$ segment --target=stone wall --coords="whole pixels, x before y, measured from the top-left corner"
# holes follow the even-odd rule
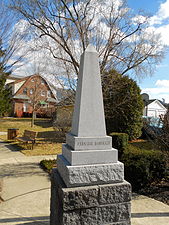
[[[131,189],[131,185],[126,181],[119,183],[109,184],[90,186],[67,188],[66,187],[56,169],[54,169],[52,175],[51,201],[51,212],[50,225],[130,225],[130,217],[131,209],[130,211]]]

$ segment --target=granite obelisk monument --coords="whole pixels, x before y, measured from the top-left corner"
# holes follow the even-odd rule
[[[106,135],[105,121],[104,112],[100,72],[99,65],[98,54],[94,47],[89,45],[81,57],[80,68],[79,73],[71,132],[66,135],[66,144],[62,144],[62,155],[57,156],[57,169],[53,170],[52,178],[51,197],[51,208],[50,225],[80,225],[84,224],[95,225],[102,225],[106,224],[119,225],[130,225],[130,211],[131,189],[130,184],[124,180],[124,164],[118,161],[118,150],[112,148],[112,141],[111,137]]]

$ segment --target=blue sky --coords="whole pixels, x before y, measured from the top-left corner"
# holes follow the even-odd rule
[[[161,1],[163,0],[159,1],[161,0],[128,0],[128,5],[135,10],[136,13],[139,9],[142,9],[153,14],[156,13],[159,7],[162,2],[165,2],[165,0]]]
[[[128,4],[130,8],[131,8],[137,13],[139,9],[142,9],[149,13],[154,18],[155,22],[154,21],[154,26],[160,28],[161,34],[164,41],[167,46],[169,47],[169,0],[128,0]],[[162,61],[160,65],[156,67],[156,70],[153,75],[148,77],[148,76],[140,81],[138,81],[138,83],[142,90],[142,92],[146,92],[149,94],[150,98],[156,98],[161,100],[163,97],[169,104],[169,51],[168,51],[165,57]]]

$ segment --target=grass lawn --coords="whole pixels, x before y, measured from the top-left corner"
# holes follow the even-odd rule
[[[141,150],[159,150],[158,146],[157,145],[154,141],[151,141],[140,139],[132,141],[128,142],[133,146]]]
[[[0,118],[0,132],[6,132],[10,128],[18,128],[19,130],[19,135],[17,136],[22,136],[24,132],[25,129],[30,130],[38,132],[37,133],[36,143],[33,150],[30,150],[30,144],[26,145],[22,143],[15,140],[7,140],[7,135],[0,135],[0,139],[7,141],[14,145],[19,150],[23,153],[28,156],[37,155],[58,154],[62,153],[61,152],[61,139],[58,138],[57,132],[53,129],[53,125],[49,119],[43,119],[39,118],[35,120],[35,124],[34,127],[31,127],[31,118]]]

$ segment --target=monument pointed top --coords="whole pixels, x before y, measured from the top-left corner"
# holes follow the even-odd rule
[[[73,116],[72,127],[71,133],[78,137],[98,137],[106,136],[105,121],[103,103],[102,89],[101,84],[101,80],[99,64],[98,54],[94,46],[88,45],[84,53],[81,57],[77,88],[75,104]]]
[[[89,44],[86,49],[85,52],[97,52],[94,46],[90,44]]]

